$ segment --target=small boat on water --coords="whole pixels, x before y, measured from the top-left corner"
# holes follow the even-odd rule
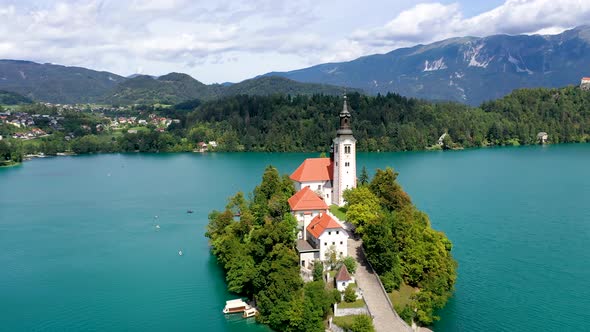
[[[188,215],[189,214],[191,214],[195,211],[191,210],[187,210]]]
[[[182,250],[179,250],[178,254],[180,255],[178,256],[183,256],[183,254]]]
[[[157,229],[160,229],[160,225],[155,225],[156,230]]]
[[[223,310],[223,314],[227,314],[244,312],[249,309],[253,308],[241,299],[234,299],[236,300],[232,300],[226,301],[226,304]]]

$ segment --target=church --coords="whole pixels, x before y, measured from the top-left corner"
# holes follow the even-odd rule
[[[288,201],[292,212],[298,222],[299,232],[297,246],[302,267],[310,268],[314,260],[325,260],[330,250],[334,251],[338,257],[346,257],[348,234],[341,222],[329,212],[329,205],[343,206],[345,202],[343,196],[344,190],[356,187],[356,141],[353,135],[351,125],[351,114],[348,107],[345,95],[343,108],[339,115],[340,122],[339,127],[333,140],[329,158],[307,158],[290,176],[297,191]]]

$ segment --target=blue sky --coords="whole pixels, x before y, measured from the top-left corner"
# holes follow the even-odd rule
[[[187,73],[206,83],[231,81],[235,82],[271,71],[287,71],[326,62],[351,60],[364,55],[387,52],[397,48],[459,36],[483,36],[500,33],[515,34],[552,34],[590,22],[590,0],[522,0],[452,1],[366,0],[361,2],[344,0],[222,0],[212,1],[178,0],[74,0],[50,1],[0,0],[0,58],[28,60],[78,66],[109,71],[125,76],[136,73],[159,75],[174,71]]]

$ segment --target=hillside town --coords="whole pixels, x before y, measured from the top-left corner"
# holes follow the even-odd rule
[[[0,112],[0,124],[6,124],[14,127],[11,136],[16,139],[29,140],[47,136],[51,133],[65,130],[64,124],[69,120],[67,114],[63,111],[87,112],[87,110],[79,108],[75,108],[71,105],[56,105],[45,103],[54,106],[60,106],[59,111],[55,114],[35,114],[19,111],[8,111]],[[136,133],[142,128],[153,126],[153,130],[160,132],[166,131],[169,126],[174,123],[179,124],[181,120],[159,116],[153,113],[137,116],[110,116],[100,113],[98,116],[100,122],[91,126],[87,124],[81,124],[77,127],[84,133],[99,133],[112,130],[132,133]],[[66,133],[65,140],[69,140],[78,136],[72,128],[71,131]],[[96,108],[91,111],[105,111],[101,108]]]

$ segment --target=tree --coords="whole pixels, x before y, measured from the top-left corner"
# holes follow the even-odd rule
[[[332,297],[334,301],[334,303],[340,303],[342,300],[342,296],[341,292],[337,289],[333,288],[331,292],[332,293]]]
[[[349,273],[353,274],[356,272],[357,264],[356,260],[352,257],[351,256],[347,256],[342,259],[342,262],[346,267]]]
[[[338,254],[335,246],[331,245],[325,253],[325,260],[328,264],[330,268],[330,269],[334,269],[337,265],[339,260]]]
[[[345,288],[344,295],[344,301],[350,303],[354,302],[357,300],[357,296],[356,291],[352,284],[350,284]]]
[[[353,332],[373,332],[375,331],[374,327],[373,322],[370,316],[366,315],[358,315],[356,316],[355,316],[351,325],[350,331]]]
[[[4,140],[0,140],[0,161],[10,160],[11,158],[11,147],[8,142]]]
[[[401,209],[405,206],[411,204],[411,199],[403,190],[396,180],[398,175],[392,168],[388,167],[384,170],[378,169],[373,179],[370,184],[370,190],[380,199],[380,204],[390,211],[396,211]]]
[[[344,191],[344,199],[346,200],[347,204],[346,220],[355,226],[355,232],[360,235],[363,234],[365,225],[372,223],[379,219],[381,207],[379,205],[379,199],[371,191],[368,187],[358,187],[358,188]]]
[[[367,184],[368,184],[369,180],[369,176],[367,170],[365,166],[363,166],[361,172],[361,173],[359,177],[359,181],[363,186]]]
[[[314,282],[315,281],[323,281],[323,277],[324,267],[323,263],[319,260],[315,260],[313,264],[313,268],[312,273]]]
[[[443,149],[446,150],[452,149],[454,146],[453,140],[449,134],[446,134],[443,139],[442,144],[443,142]]]

